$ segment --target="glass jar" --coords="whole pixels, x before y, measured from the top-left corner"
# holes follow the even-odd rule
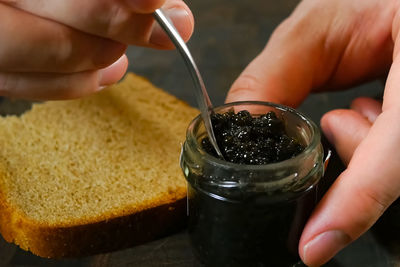
[[[283,121],[288,135],[295,137],[305,146],[304,151],[295,157],[281,162],[263,165],[244,165],[231,163],[215,157],[205,152],[201,146],[201,139],[206,136],[203,121],[199,115],[189,125],[185,142],[182,148],[181,166],[188,183],[188,209],[189,221],[188,230],[195,253],[206,266],[291,266],[299,261],[297,249],[300,236],[306,221],[316,204],[318,184],[324,172],[323,149],[320,140],[320,131],[314,123],[296,110],[271,103],[250,101],[252,102],[236,102],[215,108],[215,112],[222,113],[232,110],[236,112],[246,109],[255,117],[273,110]]]

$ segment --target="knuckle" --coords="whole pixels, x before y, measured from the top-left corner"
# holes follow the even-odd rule
[[[363,192],[364,197],[366,198],[366,202],[369,206],[375,213],[376,218],[379,218],[384,212],[390,204],[392,202],[392,198],[387,194],[378,191],[374,189],[364,189]]]
[[[114,39],[125,33],[123,32],[127,30],[128,25],[131,27],[133,26],[129,24],[132,19],[132,13],[126,6],[121,3],[115,1],[103,0],[99,0],[97,1],[88,1],[84,9],[79,11],[81,16],[84,17],[79,21],[79,25],[77,28],[81,30],[95,35],[100,36],[108,37]]]
[[[117,35],[120,28],[118,25],[120,25],[122,20],[126,19],[127,15],[128,15],[124,8],[120,5],[110,5],[108,10],[103,15],[101,19],[104,20],[99,24],[103,25],[102,27],[106,33],[103,33],[107,36],[112,36]]]
[[[275,35],[278,35],[286,33],[289,29],[293,27],[294,23],[291,21],[293,21],[292,17],[287,17],[289,18],[285,18],[275,29],[272,34],[272,37],[275,37]]]
[[[62,26],[60,27],[51,27],[51,35],[47,35],[41,40],[36,43],[46,43],[46,51],[40,55],[42,55],[41,61],[47,64],[55,69],[52,70],[50,69],[47,71],[52,72],[56,70],[56,69],[62,72],[66,72],[75,71],[77,67],[82,65],[84,61],[81,54],[80,56],[80,60],[79,62],[76,55],[77,45],[77,41],[81,39],[77,32],[67,27]]]
[[[48,45],[49,49],[46,53],[49,62],[53,62],[52,65],[59,66],[59,71],[66,73],[83,71],[103,68],[115,62],[126,50],[126,46],[120,43],[99,37],[90,35],[64,27],[59,29],[53,37],[49,41],[50,45]]]
[[[259,100],[257,99],[252,99],[253,94],[261,90],[262,84],[256,76],[249,74],[242,74],[234,83],[229,93],[230,97],[231,98],[235,98],[236,101],[243,100]]]
[[[68,29],[64,28],[60,28],[57,32],[56,30],[54,37],[50,42],[53,42],[53,45],[50,45],[51,49],[49,55],[50,57],[54,57],[57,62],[66,62],[70,59],[73,54],[74,48],[74,44],[72,36]]]

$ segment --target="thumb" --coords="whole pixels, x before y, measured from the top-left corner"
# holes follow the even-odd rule
[[[266,47],[246,68],[233,84],[226,98],[226,103],[238,101],[252,100],[273,102],[295,107],[301,103],[311,90],[312,85],[313,59],[319,53],[313,53],[313,47],[309,43],[301,42],[287,30],[290,22],[287,20],[277,28]]]

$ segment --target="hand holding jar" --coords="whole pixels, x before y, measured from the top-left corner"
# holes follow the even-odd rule
[[[277,28],[264,50],[244,71],[233,85],[227,98],[227,102],[246,100],[271,101],[296,107],[311,92],[346,88],[364,81],[384,77],[389,73],[385,87],[383,104],[370,98],[357,98],[352,104],[350,110],[334,110],[324,115],[321,121],[321,127],[329,140],[347,165],[347,169],[340,175],[314,211],[304,229],[299,246],[299,253],[305,263],[312,266],[321,265],[333,257],[336,253],[369,229],[383,213],[400,195],[400,166],[397,161],[400,156],[400,125],[396,122],[400,115],[400,92],[397,87],[400,79],[400,2],[395,0],[383,1],[376,0],[358,1],[337,0],[331,1],[303,0],[292,15]]]

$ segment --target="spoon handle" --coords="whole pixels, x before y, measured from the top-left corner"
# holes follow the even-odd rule
[[[167,34],[177,49],[180,53],[190,73],[195,86],[195,93],[197,102],[199,106],[206,130],[209,137],[211,143],[219,156],[223,158],[222,154],[218,147],[212,126],[211,122],[210,115],[212,111],[212,105],[209,97],[206,90],[203,80],[196,64],[188,48],[178,32],[174,26],[165,15],[161,9],[157,9],[153,14],[156,20]]]

